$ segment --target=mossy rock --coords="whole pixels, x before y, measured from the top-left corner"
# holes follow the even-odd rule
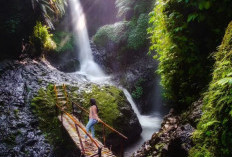
[[[117,46],[121,43],[124,42],[126,42],[127,38],[127,36],[128,22],[126,22],[122,21],[124,22],[119,22],[114,24],[108,25],[106,25],[100,28],[97,32],[93,37],[93,41],[98,47],[102,47],[106,48],[112,45]]]
[[[130,142],[137,139],[142,131],[141,126],[136,115],[131,107],[124,94],[123,91],[114,86],[104,85],[105,86],[93,85],[95,84],[88,86],[83,90],[78,89],[73,91],[71,86],[66,87],[72,94],[73,101],[79,102],[84,108],[88,109],[90,107],[89,102],[91,97],[92,98],[96,99],[99,110],[99,116],[103,121],[128,137],[128,142]],[[112,132],[108,129],[106,129],[107,139],[107,141],[108,145],[112,145],[116,147],[120,144],[121,141],[118,135]],[[102,126],[98,124],[96,127],[96,134],[101,137],[102,133]],[[87,124],[87,114],[86,117],[85,121]]]
[[[74,51],[75,43],[74,38],[72,34],[68,32],[65,32],[61,31],[63,32],[57,31],[59,32],[55,32],[53,36],[54,37],[52,37],[55,42],[57,46],[55,50],[55,51],[59,53],[69,51]]]
[[[84,87],[80,88],[68,85],[66,87],[70,100],[74,102],[79,104],[88,110],[90,106],[89,104],[90,98],[95,98],[99,109],[99,116],[103,121],[128,137],[127,143],[137,139],[142,131],[141,126],[136,115],[132,109],[123,92],[123,91],[114,86],[105,85],[103,86],[92,84],[86,84]],[[62,133],[60,129],[61,125],[57,118],[57,115],[55,109],[55,95],[53,91],[53,85],[49,85],[46,89],[40,89],[38,93],[34,98],[32,102],[32,106],[34,111],[38,116],[40,121],[39,125],[41,129],[44,133],[50,142],[55,145],[63,142]],[[117,134],[106,128],[106,141],[107,145],[111,145],[115,148],[119,147],[121,142],[121,138]],[[95,127],[96,131],[96,135],[101,141],[102,133],[102,126],[99,122]],[[86,124],[88,120],[88,116],[86,113],[83,117],[83,123]],[[66,111],[71,112],[71,104]]]

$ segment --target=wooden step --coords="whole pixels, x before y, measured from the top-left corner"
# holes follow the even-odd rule
[[[57,93],[57,96],[64,96],[64,93]]]
[[[67,103],[67,101],[58,101],[58,105],[59,104],[63,105]]]

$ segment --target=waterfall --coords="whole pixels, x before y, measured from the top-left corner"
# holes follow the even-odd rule
[[[81,68],[79,72],[80,73],[84,75],[89,79],[92,81],[96,81],[102,83],[102,82],[106,83],[106,80],[111,77],[110,76],[106,76],[99,66],[95,63],[92,55],[92,51],[90,46],[87,28],[86,26],[85,15],[83,11],[83,9],[79,0],[69,0],[70,2],[71,14],[72,18],[72,22],[76,39],[77,44],[79,49],[79,56]],[[126,151],[125,156],[128,156],[140,147],[144,141],[150,139],[152,134],[160,128],[162,117],[160,114],[145,115],[141,115],[129,92],[125,89],[122,88],[125,95],[127,99],[130,103],[135,113],[136,113],[143,130],[141,136],[140,140],[136,143],[128,148]],[[157,101],[158,94],[153,95],[156,97],[155,101]],[[156,108],[157,112],[159,109]]]
[[[127,90],[123,88],[123,91],[127,99],[130,103],[132,107],[138,118],[143,130],[142,131],[140,139],[135,143],[132,146],[128,147],[125,151],[125,156],[131,156],[133,152],[139,149],[139,148],[143,143],[145,141],[149,140],[154,132],[159,130],[162,120],[162,115],[157,112],[158,113],[153,113],[150,115],[141,115],[134,101],[133,100],[132,96],[130,94]],[[158,111],[160,110],[155,110]]]
[[[81,73],[86,75],[90,77],[88,78],[105,77],[104,73],[99,66],[95,63],[93,59],[92,52],[89,41],[88,33],[86,25],[85,15],[83,11],[83,9],[79,0],[69,0],[70,4],[72,20],[73,27],[75,36],[79,51],[79,57],[81,69],[80,68],[80,73]]]

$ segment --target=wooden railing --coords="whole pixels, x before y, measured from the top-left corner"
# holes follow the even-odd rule
[[[57,108],[60,110],[61,114],[61,121],[63,125],[63,114],[65,114],[74,122],[75,126],[80,142],[82,149],[81,147],[82,151],[81,149],[82,153],[82,156],[84,156],[85,152],[84,145],[83,147],[82,139],[80,135],[79,128],[89,137],[92,142],[98,149],[98,153],[93,155],[94,156],[99,155],[99,157],[101,157],[101,147],[99,145],[86,130],[86,129],[81,126],[80,122],[77,121],[72,115],[65,111],[58,105],[56,103]]]
[[[57,108],[60,112],[62,125],[63,123],[63,114],[67,115],[74,123],[75,125],[76,131],[78,135],[80,141],[81,149],[82,149],[81,152],[82,156],[85,156],[85,150],[83,144],[83,142],[80,135],[79,128],[88,136],[93,144],[98,148],[98,152],[91,156],[95,156],[97,155],[100,157],[101,157],[101,150],[102,148],[100,146],[92,137],[80,123],[80,122],[76,120],[73,116],[76,115],[73,113],[77,113],[75,111],[75,106],[80,109],[81,112],[79,116],[79,120],[82,119],[82,111],[84,111],[88,116],[89,112],[89,111],[84,108],[80,105],[69,100],[69,98],[68,93],[67,93],[65,84],[62,85],[64,86],[62,86],[66,101],[66,104],[61,104],[66,106],[60,106],[58,103],[58,95],[57,88],[54,84],[54,89],[56,97],[57,104],[56,105],[56,110],[57,112]],[[102,125],[102,133],[103,143],[105,147],[106,145],[106,139],[105,132],[106,134],[105,128],[107,128],[114,132],[121,137],[122,143],[121,141],[121,146],[120,155],[123,156],[123,141],[128,139],[127,137],[100,119],[99,120],[99,121]],[[72,115],[66,111],[65,110],[68,104],[71,105],[72,111]]]
[[[118,131],[114,129],[114,128],[110,126],[100,119],[99,118],[99,122],[103,124],[105,126],[111,130],[116,133],[123,138],[127,140],[128,138],[124,135]],[[72,104],[76,105],[76,106],[88,114],[89,114],[89,111],[88,111],[76,103],[72,102]]]

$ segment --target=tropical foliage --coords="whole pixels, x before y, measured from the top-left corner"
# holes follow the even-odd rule
[[[48,28],[47,26],[43,26],[41,22],[37,22],[36,26],[34,27],[33,36],[31,36],[30,40],[31,42],[34,46],[38,52],[40,52],[48,50],[54,50],[56,48],[56,44],[52,39],[52,34],[49,33]]]
[[[0,57],[18,57],[22,52],[22,44],[23,44],[22,40],[24,39],[24,45],[25,43],[29,44],[29,36],[32,36],[36,22],[39,21],[43,24],[47,25],[50,29],[54,29],[53,23],[58,21],[65,11],[66,0],[30,0],[24,1],[16,0],[10,0],[6,1],[2,1],[0,6],[1,10],[0,19],[1,19],[0,32],[2,33],[1,36],[5,38],[1,42],[0,49],[2,50],[2,54]]]
[[[228,157],[232,156],[232,150],[231,152],[232,144],[232,91],[232,43],[232,21],[228,27],[222,43],[218,50],[214,55],[216,61],[214,65],[213,79],[210,84],[208,90],[205,94],[204,100],[203,115],[198,125],[193,137],[195,141],[196,145],[191,151],[190,156],[193,157],[217,157],[219,156]]]
[[[133,0],[118,0],[115,2],[117,9],[118,7],[118,16],[120,17],[124,17],[124,21],[116,23],[112,25],[108,25],[101,27],[95,35],[93,39],[97,46],[106,47],[108,41],[113,41],[113,44],[117,45],[120,43],[121,50],[119,50],[125,53],[130,51],[134,51],[138,52],[147,48],[148,38],[146,30],[148,27],[148,22],[149,18],[148,16],[148,12],[151,11],[153,4],[154,0],[143,0],[139,1]]]
[[[56,99],[55,101],[54,86],[52,85],[48,85],[47,89],[45,89],[41,88],[38,92],[38,93],[33,99],[31,105],[34,112],[39,118],[39,125],[40,129],[44,132],[46,137],[49,141],[51,143],[55,145],[57,145],[63,141],[61,137],[62,137],[62,130],[60,129],[61,125],[58,118],[57,119],[57,114],[55,109]]]
[[[150,14],[150,27],[147,32],[150,34],[151,42],[150,53],[155,51],[158,53],[153,57],[159,60],[158,72],[161,76],[161,82],[164,89],[164,96],[173,103],[183,104],[180,106],[184,107],[184,105],[189,104],[198,98],[200,94],[209,80],[210,76],[210,67],[212,64],[212,60],[208,58],[210,53],[213,51],[221,38],[225,27],[231,17],[231,13],[228,17],[228,12],[231,12],[231,2],[224,0],[224,2],[203,0],[192,1],[184,0],[158,0],[154,9]]]
[[[117,9],[118,7],[118,15],[119,17],[123,16],[127,16],[125,15],[131,10],[133,5],[136,1],[137,0],[116,0],[115,4],[116,4]]]
[[[129,33],[128,38],[128,47],[131,49],[135,50],[139,50],[141,48],[146,47],[147,43],[147,33],[146,29],[148,26],[148,15],[144,13],[142,15],[141,13],[138,19],[134,18],[131,20],[130,25]]]
[[[121,43],[126,41],[127,37],[127,31],[126,33],[128,26],[128,22],[119,22],[112,25],[106,25],[100,28],[96,34],[94,35],[93,40],[97,45],[102,47],[106,47],[111,43],[117,45]]]
[[[67,4],[66,0],[31,0],[32,6],[35,11],[37,11],[42,15],[43,19],[46,23],[51,29],[55,29],[54,28],[52,21],[56,20],[63,15],[64,15],[65,11],[65,7]]]

